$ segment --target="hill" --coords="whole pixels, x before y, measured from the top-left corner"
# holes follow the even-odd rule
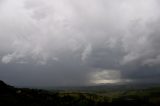
[[[69,91],[65,90],[59,91],[51,91],[35,89],[21,88],[16,88],[12,86],[6,84],[2,81],[0,81],[0,106],[5,106],[9,105],[9,106],[13,105],[20,106],[122,106],[160,106],[160,89],[159,87],[147,89],[140,89],[134,90],[136,89],[130,90],[132,89],[126,90],[106,90],[98,90],[90,92],[86,91]]]

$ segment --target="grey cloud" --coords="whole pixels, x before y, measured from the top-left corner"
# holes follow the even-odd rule
[[[0,10],[1,17],[0,18],[0,56],[1,60],[0,67],[0,78],[13,83],[16,85],[54,86],[63,85],[84,85],[90,84],[96,74],[101,75],[101,73],[106,73],[106,77],[102,75],[102,80],[110,81],[115,79],[115,81],[120,80],[128,80],[138,81],[150,80],[154,75],[157,79],[159,75],[159,67],[158,67],[160,59],[159,52],[160,39],[159,32],[159,15],[160,17],[158,0],[130,0],[132,1],[124,0],[110,0],[106,1],[104,0],[100,1],[96,0],[83,0],[79,1],[75,0],[54,0],[50,1],[40,0],[17,0],[17,2],[9,0],[7,2],[1,5]],[[109,77],[107,76],[110,71]]]
[[[92,66],[93,67],[105,69],[112,69],[120,67],[120,63],[123,58],[124,54],[123,50],[122,52],[123,48],[119,46],[121,46],[121,44],[119,43],[114,47],[107,47],[109,46],[104,44],[97,46],[99,47],[93,48],[92,52],[88,57],[88,64]]]

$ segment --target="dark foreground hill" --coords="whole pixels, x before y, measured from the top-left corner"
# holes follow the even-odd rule
[[[141,89],[135,90],[131,90],[109,91],[102,91],[89,93],[87,92],[78,92],[66,91],[60,92],[40,90],[35,89],[19,88],[15,88],[6,84],[2,81],[0,81],[0,106],[47,106],[160,106],[160,88],[145,89],[139,90]]]

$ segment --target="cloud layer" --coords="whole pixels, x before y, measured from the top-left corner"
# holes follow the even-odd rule
[[[74,0],[16,0],[16,2],[11,0],[1,0],[0,3],[0,49],[0,78],[16,85],[23,86],[50,86],[83,85],[87,85],[95,83],[101,83],[124,82],[129,81],[156,82],[160,75],[159,65],[160,63],[160,34],[159,36],[160,19],[159,6],[160,4],[158,0],[106,0],[80,0],[82,1]]]

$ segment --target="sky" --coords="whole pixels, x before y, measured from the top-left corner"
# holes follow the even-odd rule
[[[160,25],[160,0],[0,0],[0,79],[10,84],[17,86],[77,86],[98,84],[105,83],[118,83],[141,82],[160,82]]]

